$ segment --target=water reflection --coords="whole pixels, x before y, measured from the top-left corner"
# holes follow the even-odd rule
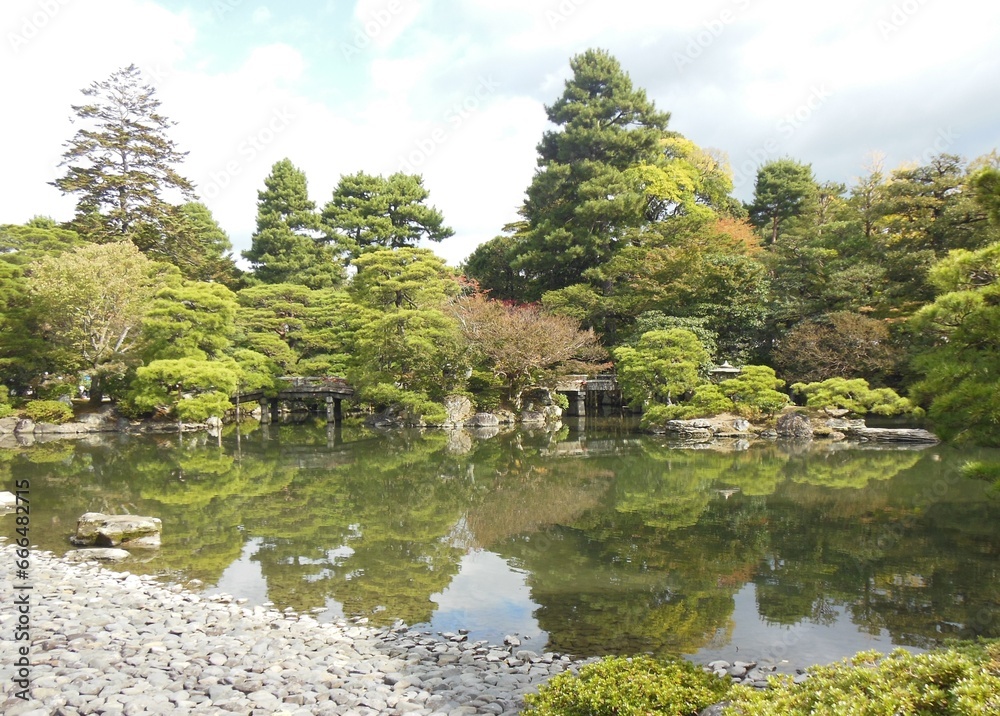
[[[2,483],[29,476],[32,486],[32,534],[42,548],[63,552],[78,515],[88,511],[153,514],[164,522],[164,546],[143,562],[130,561],[122,568],[204,581],[208,588],[327,616],[366,616],[376,625],[402,620],[434,630],[473,629],[473,638],[499,639],[512,632],[535,637],[528,647],[576,653],[733,654],[788,650],[790,640],[835,660],[871,644],[928,647],[948,636],[1000,636],[1000,505],[984,496],[985,485],[958,477],[964,460],[998,456],[943,448],[922,451],[736,444],[697,449],[627,432],[624,426],[476,435],[441,432],[383,434],[311,424],[225,431],[221,445],[203,435],[64,441],[0,451]],[[11,537],[14,524],[8,517],[0,526]]]

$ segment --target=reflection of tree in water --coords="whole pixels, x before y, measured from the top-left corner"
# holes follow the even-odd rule
[[[41,548],[65,551],[78,515],[93,510],[155,515],[164,520],[164,545],[149,562],[124,565],[131,571],[166,571],[214,584],[252,536],[262,545],[255,557],[267,581],[269,597],[281,608],[313,609],[337,599],[348,613],[371,615],[376,623],[429,621],[434,607],[429,597],[448,586],[466,548],[492,548],[526,572],[541,626],[550,633],[553,647],[576,653],[652,651],[661,654],[689,652],[731,629],[732,595],[750,580],[756,583],[760,612],[770,623],[825,622],[832,607],[845,608],[860,629],[888,629],[900,642],[927,646],[945,635],[1000,635],[999,504],[983,498],[984,483],[960,479],[957,467],[970,453],[857,450],[810,451],[792,456],[772,445],[725,451],[679,449],[658,439],[559,442],[564,435],[514,433],[474,442],[468,455],[450,454],[445,433],[378,435],[351,427],[333,433],[320,424],[260,428],[236,438],[228,432],[221,448],[204,434],[49,443],[32,448],[0,451],[0,474],[32,476],[32,522]]]
[[[469,547],[490,549],[496,544],[513,536],[539,532],[550,526],[568,524],[584,512],[598,505],[610,486],[614,473],[598,461],[554,455],[536,440],[532,442],[515,433],[477,444],[469,468],[474,469],[475,493],[465,518]]]
[[[981,488],[970,482],[948,478],[932,454],[905,452],[894,453],[856,453],[858,471],[871,482],[866,490],[829,489],[805,484],[791,486],[770,499],[771,524],[769,557],[757,576],[759,610],[767,619],[788,624],[803,619],[819,621],[832,604],[845,605],[858,628],[873,635],[887,629],[897,643],[929,648],[949,636],[1000,636],[1000,564],[996,558],[998,509],[982,499]],[[841,459],[833,485],[855,481],[845,475],[850,461]],[[880,469],[900,469],[897,480],[874,482]]]
[[[464,467],[447,453],[447,435],[438,431],[421,437],[400,434],[340,447],[350,458],[348,463],[333,469],[302,470],[276,504],[264,504],[246,514],[247,532],[264,540],[255,557],[267,579],[271,600],[301,610],[323,607],[329,597],[342,602],[345,613],[369,616],[378,625],[401,619],[410,623],[429,621],[434,605],[429,596],[442,590],[456,573],[463,551],[446,539],[461,517],[468,492]]]
[[[891,479],[901,472],[910,468],[920,460],[922,452],[910,450],[837,450],[833,451],[813,451],[803,456],[791,458],[786,465],[785,473],[792,481],[823,487],[864,489],[871,482]]]

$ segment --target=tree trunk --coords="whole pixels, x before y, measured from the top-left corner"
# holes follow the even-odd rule
[[[89,395],[89,401],[92,406],[98,406],[102,404],[104,396],[103,379],[101,375],[95,372],[91,376],[91,381]]]

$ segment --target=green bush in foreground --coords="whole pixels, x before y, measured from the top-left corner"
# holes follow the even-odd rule
[[[29,402],[23,407],[21,412],[28,418],[37,423],[41,422],[59,424],[66,422],[72,419],[74,415],[72,408],[64,403],[54,400],[37,400]]]
[[[788,676],[762,693],[746,687],[734,687],[731,696],[732,703],[725,713],[732,716],[804,716],[818,714],[826,716],[995,716],[1000,713],[1000,641],[914,655],[899,649],[884,657],[875,652],[863,652],[844,662],[810,669],[811,678],[803,684],[795,685]]]
[[[566,671],[558,675],[541,687],[538,694],[525,696],[526,708],[522,713],[532,716],[644,716],[651,715],[688,716],[724,698],[730,687],[726,682],[685,661],[660,661],[644,656],[631,657],[610,657],[582,667],[578,676]]]

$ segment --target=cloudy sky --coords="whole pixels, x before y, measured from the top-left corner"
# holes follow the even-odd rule
[[[593,46],[609,50],[658,106],[672,114],[671,128],[730,157],[738,197],[749,199],[757,165],[786,155],[811,164],[819,179],[849,182],[861,173],[872,152],[883,152],[888,168],[946,151],[972,158],[1000,147],[1000,3],[973,0],[841,0],[837,3],[767,0],[680,2],[673,0],[301,0],[282,4],[247,0],[5,0],[0,7],[0,78],[2,155],[0,223],[20,223],[38,214],[68,220],[75,202],[47,183],[58,176],[63,143],[75,132],[69,105],[81,102],[80,90],[133,62],[157,90],[163,113],[178,123],[171,135],[189,155],[182,169],[240,251],[247,248],[254,225],[256,194],[274,162],[286,156],[306,172],[313,200],[325,204],[342,173],[419,172],[456,236],[433,248],[454,265],[513,219],[535,168],[536,146],[547,125],[544,108],[561,94],[571,56]]]

